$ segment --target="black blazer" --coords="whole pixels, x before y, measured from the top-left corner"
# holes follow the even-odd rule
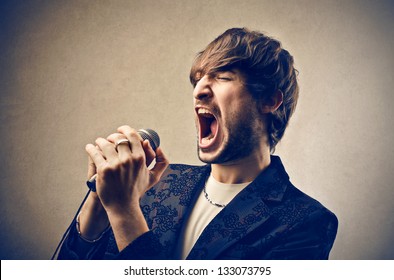
[[[271,164],[250,184],[237,195],[207,226],[188,255],[187,259],[328,259],[337,232],[338,222],[336,216],[317,201],[303,193],[292,185],[279,157],[271,155]],[[102,239],[94,244],[85,244],[73,228],[61,251],[58,258],[72,259],[79,258],[102,259],[176,259],[180,232],[188,216],[210,173],[210,165],[196,166],[173,164],[168,167],[159,183],[149,190],[141,200],[141,208],[151,230],[138,238],[130,244],[121,252],[117,251],[113,234],[110,230]],[[85,247],[82,255],[79,247]]]

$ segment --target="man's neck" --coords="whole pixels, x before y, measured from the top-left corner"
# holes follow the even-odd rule
[[[212,174],[215,179],[220,182],[230,184],[234,184],[250,182],[254,180],[261,172],[263,170],[268,167],[271,161],[269,149],[264,150],[253,153],[247,157],[232,162],[221,164],[212,164]]]

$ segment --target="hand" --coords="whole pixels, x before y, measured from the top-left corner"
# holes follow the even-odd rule
[[[96,185],[97,193],[106,211],[117,213],[130,210],[131,205],[139,205],[139,200],[144,193],[157,182],[168,165],[168,161],[159,146],[155,153],[149,144],[149,141],[143,141],[137,131],[128,126],[123,126],[118,129],[118,133],[110,134],[107,139],[101,138],[96,139],[96,146],[89,144],[85,147],[96,168],[97,174]],[[122,144],[115,148],[115,143],[122,139],[128,139],[131,145]],[[146,166],[156,157],[156,164],[150,171]]]

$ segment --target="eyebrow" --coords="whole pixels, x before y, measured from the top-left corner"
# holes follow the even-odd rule
[[[211,72],[212,74],[224,72],[228,72],[232,74],[237,75],[237,74],[234,70],[230,69],[218,69],[216,70]]]

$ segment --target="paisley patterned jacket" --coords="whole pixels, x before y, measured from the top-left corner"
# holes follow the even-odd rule
[[[337,232],[338,222],[336,216],[317,201],[303,193],[292,185],[279,157],[272,156],[270,165],[249,185],[236,196],[207,226],[188,255],[187,259],[328,259]],[[92,244],[82,240],[73,227],[59,254],[60,259],[175,259],[181,229],[190,212],[194,202],[200,193],[210,172],[210,165],[200,166],[181,165],[175,164],[168,167],[160,182],[147,192],[141,201],[141,206],[150,230],[135,240],[122,251],[118,252],[112,231],[108,231],[102,239]]]

